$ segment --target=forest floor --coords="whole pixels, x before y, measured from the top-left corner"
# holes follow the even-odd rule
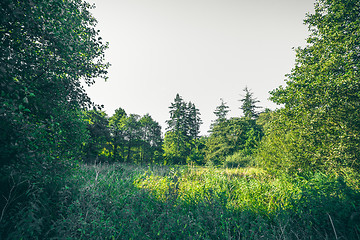
[[[54,233],[62,238],[71,239],[360,239],[360,192],[356,183],[345,182],[341,179],[320,174],[310,180],[296,180],[283,177],[274,177],[257,168],[248,168],[230,169],[207,167],[179,166],[142,166],[126,164],[81,165],[68,182],[62,193],[64,198],[63,217],[54,224]]]

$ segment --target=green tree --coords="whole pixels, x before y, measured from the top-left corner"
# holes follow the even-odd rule
[[[170,110],[170,120],[166,121],[168,125],[167,130],[164,141],[164,148],[165,158],[169,161],[180,164],[185,163],[188,156],[190,155],[192,150],[197,148],[197,141],[199,138],[200,126],[202,123],[199,111],[194,104],[190,102],[186,103],[178,93],[174,99],[174,103],[171,103]]]
[[[185,121],[186,119],[186,104],[182,98],[178,93],[174,99],[174,103],[171,103],[171,106],[169,107],[170,111],[170,119],[166,121],[168,125],[167,129],[172,131],[181,133],[185,135],[187,131],[187,126]]]
[[[222,122],[214,126],[210,135],[207,140],[206,145],[206,157],[207,161],[216,164],[222,164],[227,156],[232,155],[240,150],[244,155],[249,155],[253,153],[262,137],[262,128],[256,124],[254,120],[250,120],[246,118],[232,118]]]
[[[268,128],[267,147],[272,152],[278,152],[276,157],[271,157],[265,148],[263,160],[269,168],[282,165],[282,161],[286,161],[286,170],[294,174],[308,175],[316,171],[333,171],[340,172],[345,169],[360,170],[360,79],[359,71],[360,65],[360,3],[356,0],[318,0],[315,5],[315,13],[307,15],[305,22],[309,27],[311,33],[307,40],[308,46],[296,49],[296,63],[291,73],[287,77],[286,85],[277,89],[272,92],[272,99],[275,103],[284,104],[284,108],[274,113],[273,125]]]
[[[95,30],[96,21],[90,13],[91,5],[78,0],[31,1],[3,0],[0,4],[0,110],[0,174],[1,196],[8,196],[16,182],[23,182],[21,192],[26,192],[26,196],[12,196],[14,201],[4,209],[0,224],[1,238],[43,238],[50,232],[49,226],[58,213],[54,204],[67,173],[74,160],[79,158],[81,153],[81,145],[88,137],[81,110],[92,105],[83,88],[81,82],[91,85],[96,77],[105,77],[107,65],[104,61],[104,51],[107,46],[99,37],[99,32]],[[0,205],[4,206],[8,200],[1,198]],[[39,205],[38,199],[48,199]],[[23,219],[33,219],[26,223]],[[30,224],[40,223],[35,227]]]
[[[141,162],[152,162],[156,161],[157,162],[161,159],[157,159],[157,155],[162,152],[162,146],[161,127],[159,123],[154,120],[153,119],[149,114],[146,114],[139,120],[141,128]]]
[[[168,124],[167,130],[168,130],[165,134],[164,145],[164,149],[165,159],[174,163],[185,163],[186,156],[190,155],[189,154],[188,138],[187,134],[188,130],[188,126],[186,120],[187,113],[186,111],[187,105],[179,94],[177,94],[174,100],[174,103],[171,103],[171,106],[169,107],[170,119],[165,122]]]
[[[188,103],[187,112],[186,118],[188,127],[187,125],[188,132],[187,134],[191,142],[196,146],[197,141],[200,137],[200,127],[202,123],[202,121],[200,117],[200,112],[192,102],[190,102]]]
[[[218,106],[216,108],[214,112],[217,118],[216,119],[212,125],[211,128],[215,126],[214,125],[221,123],[227,120],[227,115],[230,110],[229,111],[229,107],[225,101],[221,98],[221,104]]]
[[[109,118],[109,126],[112,139],[111,141],[113,146],[112,154],[113,160],[114,161],[121,160],[119,161],[124,161],[125,157],[124,158],[125,138],[125,126],[127,115],[124,109],[120,108],[118,108],[117,110],[116,108],[114,115]],[[120,153],[118,152],[119,150],[120,148]]]
[[[259,114],[254,110],[258,108],[255,104],[259,102],[247,88],[244,89],[245,93],[244,99],[240,99],[243,103],[241,107],[245,116],[240,118],[236,118],[226,119],[226,116],[229,111],[226,104],[221,98],[221,105],[217,107],[214,113],[217,118],[211,127],[210,134],[206,142],[206,160],[216,165],[223,163],[227,157],[236,154],[239,156],[245,156],[252,155],[257,147],[263,135],[262,127],[255,122]]]
[[[258,113],[256,111],[257,108],[261,108],[258,106],[256,106],[256,103],[260,102],[255,98],[254,97],[252,92],[246,87],[245,86],[244,91],[245,93],[244,98],[241,99],[242,104],[240,108],[243,111],[245,118],[251,119],[255,119],[258,117]]]
[[[102,111],[96,110],[92,110],[88,111],[85,111],[84,115],[84,119],[87,124],[87,128],[89,132],[89,137],[88,141],[84,143],[83,147],[85,156],[84,158],[84,162],[91,163],[95,163],[101,161],[105,161],[109,160],[105,152],[107,152],[109,147],[108,143],[110,140],[110,132],[108,126],[108,117],[106,113]]]
[[[140,121],[139,123],[140,116],[136,114],[130,114],[125,120],[125,125],[124,123],[125,130],[124,134],[126,142],[126,162],[130,162],[134,161],[135,162],[140,159],[140,155],[138,149],[140,147],[141,139],[141,130]],[[134,159],[131,158],[134,156]]]

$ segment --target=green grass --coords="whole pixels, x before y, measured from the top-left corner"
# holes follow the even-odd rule
[[[320,175],[309,181],[296,181],[283,178],[275,178],[256,168],[229,169],[183,166],[143,166],[120,164],[112,165],[82,165],[61,192],[61,218],[54,223],[48,235],[56,239],[360,239],[360,193],[358,188],[337,178]]]

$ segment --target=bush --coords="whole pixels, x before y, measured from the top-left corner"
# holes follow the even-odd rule
[[[223,167],[230,168],[239,168],[244,167],[255,166],[255,160],[253,156],[251,155],[246,155],[242,152],[237,152],[234,154],[226,157],[226,158],[223,164]]]

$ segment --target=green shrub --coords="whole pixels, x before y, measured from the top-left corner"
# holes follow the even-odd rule
[[[246,167],[255,166],[255,160],[253,156],[251,155],[245,155],[245,154],[241,152],[237,152],[234,154],[226,157],[226,158],[223,164],[223,167],[230,168],[239,168]]]

